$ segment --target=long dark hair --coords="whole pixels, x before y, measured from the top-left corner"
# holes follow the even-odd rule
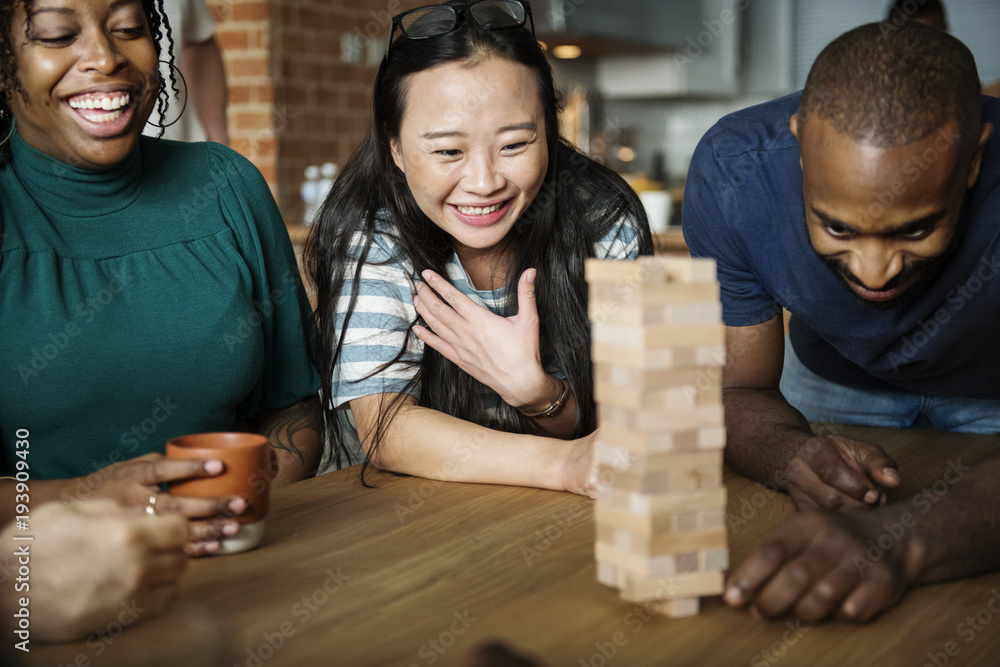
[[[593,246],[624,219],[638,237],[640,254],[653,252],[647,220],[637,196],[618,175],[573,148],[558,135],[559,101],[549,63],[529,30],[523,27],[486,30],[463,16],[453,32],[420,41],[400,37],[378,69],[373,91],[373,112],[370,127],[325,201],[306,246],[306,266],[318,292],[317,308],[326,435],[338,467],[350,461],[334,406],[330,404],[334,369],[341,360],[345,335],[358,298],[361,269],[373,245],[380,217],[390,217],[393,228],[391,240],[416,273],[429,269],[446,276],[445,266],[452,254],[450,239],[418,207],[401,172],[391,158],[391,141],[398,137],[406,102],[406,81],[411,74],[450,62],[473,62],[492,56],[523,65],[533,72],[543,108],[549,164],[540,192],[514,226],[507,248],[511,257],[505,280],[510,297],[501,314],[508,317],[516,312],[516,283],[527,268],[536,268],[541,354],[564,372],[577,401],[576,438],[596,428],[584,263],[593,253]],[[522,433],[542,433],[534,421],[499,400],[493,392],[426,345],[420,362],[404,361],[414,321],[408,324],[402,347],[394,360],[374,371],[373,376],[396,364],[418,365],[416,376],[407,388],[420,387],[421,405],[494,429]],[[405,395],[399,394],[379,411],[372,447],[362,469],[362,479]],[[347,280],[354,281],[346,309],[339,302]],[[338,310],[347,312],[339,331],[333,325]],[[354,275],[346,275],[348,258],[358,258]],[[490,394],[499,404],[499,410],[490,410]]]
[[[13,17],[18,4],[23,7],[27,21],[24,27],[26,35],[30,27],[33,0],[0,0],[0,82],[3,86],[3,91],[0,95],[0,138],[7,136],[11,130],[11,125],[14,121],[9,98],[15,94],[25,94],[17,78],[17,61],[15,48],[11,42]],[[163,0],[141,0],[141,5],[148,24],[157,55],[162,58],[161,41],[164,37],[167,47],[166,60],[170,65],[169,86],[178,93],[174,73],[174,43],[171,29],[163,8]],[[165,117],[169,101],[168,81],[161,77],[157,98],[157,109],[161,118]],[[0,168],[10,162],[9,143],[5,143],[0,150]]]

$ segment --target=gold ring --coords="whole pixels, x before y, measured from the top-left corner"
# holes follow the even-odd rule
[[[158,499],[158,496],[154,494],[150,495],[148,503],[144,511],[149,515],[156,515],[156,503]]]

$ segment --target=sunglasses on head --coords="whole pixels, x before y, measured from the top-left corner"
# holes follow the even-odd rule
[[[483,28],[491,30],[523,26],[526,21],[530,21],[533,38],[535,31],[530,6],[527,0],[478,0],[470,3],[426,6],[410,10],[393,17],[386,52],[386,61],[390,55],[394,34],[397,28],[406,39],[417,40],[440,36],[456,30],[460,14],[468,14],[475,23]]]

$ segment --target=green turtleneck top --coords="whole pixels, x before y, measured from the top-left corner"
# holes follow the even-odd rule
[[[17,461],[26,459],[31,479],[78,477],[110,464],[152,452],[163,452],[166,440],[182,434],[231,429],[258,412],[286,407],[318,392],[319,380],[306,348],[314,343],[311,309],[303,290],[287,232],[268,188],[255,166],[219,143],[188,144],[144,138],[126,161],[104,172],[73,168],[32,148],[15,133],[11,139],[12,161],[0,171],[0,444],[3,475],[14,475]]]

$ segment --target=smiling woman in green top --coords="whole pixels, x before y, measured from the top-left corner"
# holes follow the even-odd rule
[[[318,457],[315,395],[320,382],[311,361],[312,314],[301,284],[285,228],[264,180],[251,164],[219,144],[183,144],[141,137],[143,125],[165,90],[158,72],[158,36],[170,30],[161,20],[160,0],[0,0],[0,140],[0,269],[0,475],[28,470],[32,502],[106,495],[122,504],[180,513],[192,519],[190,553],[212,552],[220,535],[233,533],[246,502],[241,498],[181,499],[159,493],[164,482],[218,473],[219,461],[162,459],[165,441],[177,435],[204,431],[252,430],[267,434],[277,455],[276,483],[288,483],[312,474]],[[13,482],[0,480],[0,524],[13,518]]]

